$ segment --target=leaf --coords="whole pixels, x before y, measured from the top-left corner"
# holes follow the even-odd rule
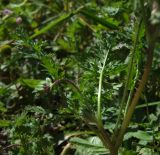
[[[10,7],[13,8],[18,8],[24,6],[26,4],[27,0],[24,0],[22,3],[18,4],[12,4],[11,2]]]
[[[39,86],[43,86],[43,83],[44,85],[46,81],[44,80],[30,79],[19,79],[18,82],[23,85],[27,86],[31,88],[37,88]]]
[[[110,152],[107,150],[106,149],[103,145],[101,141],[98,137],[94,136],[95,137],[90,137],[87,139],[83,139],[76,137],[70,139],[71,143],[75,144],[76,146],[76,153],[74,154],[79,155],[97,155],[101,154],[102,155]]]
[[[87,140],[76,137],[72,138],[70,141],[73,143],[83,145],[90,147],[103,147],[101,143],[101,145],[97,145],[92,142],[87,141]]]
[[[81,24],[79,20],[75,20],[74,22],[70,24],[67,28],[67,35],[73,43],[74,42],[78,39],[76,38],[78,38],[76,34],[82,29],[83,25]]]
[[[58,78],[59,77],[58,73],[59,65],[54,62],[51,58],[51,56],[44,56],[41,60],[42,66],[46,68],[46,69],[54,78]]]
[[[44,114],[47,112],[41,107],[39,106],[27,106],[25,109],[26,111],[39,113]]]
[[[8,92],[8,90],[6,86],[5,85],[1,85],[0,83],[0,97],[2,95],[3,97],[4,94]]]
[[[61,49],[63,49],[67,51],[73,51],[74,48],[73,45],[69,44],[68,41],[62,40],[64,39],[59,39],[58,42],[59,46],[60,44]]]
[[[158,155],[158,153],[154,152],[153,149],[149,148],[143,148],[139,150],[139,154],[142,155]]]
[[[56,26],[66,20],[72,16],[74,15],[71,13],[68,14],[63,14],[59,17],[53,21],[52,21],[43,28],[39,30],[36,32],[35,31],[35,35],[34,33],[30,38],[32,39],[46,32],[52,28]]]
[[[0,127],[8,127],[9,126],[11,122],[8,120],[0,120]]]
[[[73,11],[69,13],[64,13],[62,14],[54,20],[49,23],[43,28],[42,29],[37,31],[36,33],[35,31],[35,35],[34,33],[30,38],[32,39],[46,32],[51,29],[60,24],[66,20],[70,18],[76,14],[80,12],[79,11],[85,6],[82,6],[78,8],[78,9]]]
[[[126,149],[122,151],[123,152],[119,154],[123,155],[136,155],[136,152],[135,152],[131,150],[126,150]]]
[[[137,130],[139,131],[135,132],[130,132],[126,133],[125,138],[124,136],[124,140],[127,140],[133,137],[139,139],[140,140],[149,141],[147,142],[153,141],[153,136],[148,134],[146,131]]]
[[[124,64],[117,61],[113,61],[107,64],[108,69],[107,70],[109,76],[117,75],[123,71],[125,71],[125,70],[127,66],[127,65]]]
[[[108,17],[107,19],[103,17],[99,17],[95,15],[86,9],[84,10],[79,11],[85,16],[90,19],[91,19],[96,22],[102,25],[111,29],[116,29],[118,26],[119,24],[120,23],[112,18],[110,18]]]

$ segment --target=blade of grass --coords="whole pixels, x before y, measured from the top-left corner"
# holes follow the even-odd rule
[[[94,27],[88,23],[81,17],[79,17],[79,21],[85,26],[86,26],[94,32],[96,33],[96,29],[92,28]]]
[[[69,18],[73,16],[73,14],[71,13],[67,13],[69,14],[63,14],[59,17],[53,21],[52,21],[43,28],[34,33],[30,38],[32,39],[46,32],[52,28],[58,25]]]
[[[146,104],[144,104],[136,106],[136,109],[143,108],[150,106],[154,106],[158,105],[156,106],[160,105],[160,101],[156,101],[158,102],[153,102]]]
[[[76,10],[73,11],[69,13],[64,13],[62,14],[54,20],[49,23],[43,28],[39,30],[36,32],[31,36],[29,37],[32,39],[40,35],[45,33],[51,29],[62,23],[70,18],[76,14],[80,12],[79,11],[85,7],[86,6],[82,6],[80,7]]]

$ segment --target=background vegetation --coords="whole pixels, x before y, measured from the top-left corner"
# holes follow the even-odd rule
[[[146,49],[148,48],[145,25],[142,21],[142,17],[143,11],[138,0],[74,0],[26,0],[22,1],[18,0],[1,0],[0,11],[0,154],[9,155],[63,155],[67,154],[72,155],[96,155],[109,154],[109,150],[103,145],[104,143],[97,133],[95,114],[101,120],[105,131],[110,134],[113,133],[116,127],[117,117],[122,121],[132,97],[138,86],[138,82],[143,74],[143,68],[146,61]],[[143,155],[158,155],[160,151],[160,49],[159,38],[157,38],[157,43],[154,50],[152,69],[148,81],[137,105],[129,127],[124,137],[123,142],[119,150],[119,154],[126,155],[142,154]],[[148,20],[153,24],[160,24],[160,12],[156,12],[155,16],[150,16]],[[147,5],[151,5],[149,0],[143,1]],[[128,98],[124,97],[124,91],[128,96]],[[132,69],[129,66],[132,61]],[[121,104],[123,101],[125,105]]]

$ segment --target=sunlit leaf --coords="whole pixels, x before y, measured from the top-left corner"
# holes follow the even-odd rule
[[[11,123],[9,120],[0,120],[0,127],[8,127]]]
[[[45,80],[29,79],[20,79],[19,82],[23,85],[25,85],[31,88],[35,88],[39,86],[43,86],[44,83],[45,85]]]
[[[153,136],[148,133],[145,131],[138,130],[137,132],[130,132],[126,133],[125,138],[124,136],[124,140],[127,140],[133,137],[139,139],[140,140],[144,140],[148,142],[152,141],[153,140]]]

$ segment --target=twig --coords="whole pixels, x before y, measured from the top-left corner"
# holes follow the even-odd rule
[[[6,150],[13,147],[18,147],[22,145],[20,144],[12,144],[10,145],[9,145],[3,148],[2,151]]]
[[[53,86],[63,82],[71,84],[73,86],[75,87],[73,88],[77,88],[76,89],[80,94],[80,89],[79,89],[77,85],[76,87],[76,83],[75,85],[74,81],[67,79],[57,79],[59,80],[55,80],[52,85]]]
[[[62,151],[60,155],[66,155],[71,146],[71,143],[69,143],[66,145],[65,146]]]

